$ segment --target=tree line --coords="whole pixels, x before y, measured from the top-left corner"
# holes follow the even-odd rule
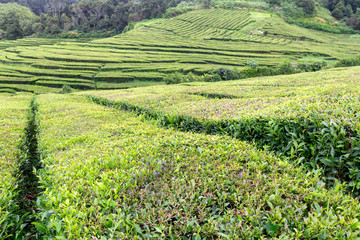
[[[323,7],[329,10],[331,14],[334,18],[356,30],[360,30],[360,0],[304,0],[264,0],[268,3],[273,7],[276,6],[280,6],[285,16],[293,18],[301,17],[305,17],[313,15],[316,11],[316,4],[319,4]]]
[[[180,2],[201,4],[205,7],[210,7],[213,1],[209,0],[0,0],[0,39],[15,39],[31,35],[41,37],[52,36],[62,34],[61,37],[104,37],[121,33],[129,23],[140,21],[146,19],[161,17],[169,9],[174,9]],[[360,0],[264,0],[272,8],[281,9],[281,13],[287,17],[291,18],[308,17],[314,15],[316,11],[316,4],[320,4],[331,12],[332,16],[356,30],[360,30]]]
[[[131,22],[136,22],[145,19],[160,17],[168,8],[176,6],[182,0],[79,0],[0,0],[0,39],[15,39],[34,34],[41,36],[48,34],[52,35],[70,31],[74,31],[82,33],[87,33],[91,32],[100,34],[105,33],[121,33],[126,26]]]
[[[360,30],[360,0],[324,0],[323,3],[325,7],[331,11],[333,17],[339,20],[345,21],[347,25],[357,30]]]

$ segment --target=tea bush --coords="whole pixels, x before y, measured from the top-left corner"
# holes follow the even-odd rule
[[[287,76],[242,80],[218,84],[203,83],[175,86],[171,88],[157,87],[135,91],[124,95],[120,92],[89,93],[87,94],[108,98],[93,101],[100,101],[105,105],[110,104],[126,110],[131,110],[158,120],[163,126],[174,126],[185,131],[197,131],[212,134],[224,134],[255,143],[261,148],[266,147],[275,152],[299,162],[312,169],[319,167],[323,169],[325,181],[332,185],[336,179],[347,182],[349,186],[348,190],[356,194],[360,185],[359,164],[359,102],[358,95],[360,90],[358,86],[359,79],[355,77],[359,72],[358,68],[330,70],[320,72],[316,75],[309,73]]]
[[[343,59],[339,60],[337,64],[335,65],[338,67],[342,67],[359,66],[360,64],[360,56],[358,56],[353,58]]]
[[[234,239],[276,237],[296,238],[325,237],[336,239],[347,238],[356,238],[359,234],[359,202],[343,194],[343,186],[339,184],[332,190],[325,190],[319,170],[307,173],[304,169],[296,167],[265,152],[256,150],[252,146],[226,136],[215,136],[200,134],[179,132],[173,129],[161,129],[143,119],[148,117],[145,111],[138,118],[133,114],[96,105],[79,96],[65,95],[42,95],[38,97],[42,133],[40,137],[40,143],[46,154],[43,161],[47,167],[38,173],[44,188],[43,194],[37,202],[39,208],[37,226],[43,238],[108,238],[115,239],[204,238]],[[176,115],[166,119],[175,126],[179,121]]]
[[[17,212],[17,203],[15,199],[18,195],[18,191],[15,184],[17,176],[15,173],[19,165],[18,160],[21,155],[18,147],[25,127],[27,108],[29,104],[31,97],[30,95],[20,95],[14,96],[4,95],[0,93],[0,136],[1,134],[0,143],[0,230],[0,239],[15,239],[18,237],[13,229],[17,228],[21,218]]]

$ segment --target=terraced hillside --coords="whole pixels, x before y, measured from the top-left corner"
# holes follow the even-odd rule
[[[21,40],[14,43],[4,42],[0,43],[0,91],[11,92],[15,91],[48,92],[56,92],[65,84],[77,89],[100,89],[123,88],[146,84],[150,85],[161,84],[165,74],[175,72],[203,74],[220,67],[235,68],[241,70],[249,60],[254,61],[263,66],[276,66],[286,61],[297,63],[326,61],[330,64],[337,59],[347,58],[360,53],[359,37],[355,35],[335,35],[309,30],[286,24],[281,18],[265,13],[253,12],[243,9],[235,10],[209,9],[190,12],[171,19],[160,19],[137,24],[136,29],[111,38],[91,41],[78,40],[57,42],[53,40]],[[253,37],[249,34],[253,30]],[[35,45],[28,44],[35,41]],[[265,30],[268,34],[264,35]]]
[[[271,77],[216,83],[190,83],[173,86],[163,86],[113,91],[87,92],[88,95],[100,97],[92,99],[98,103],[123,109],[135,111],[139,114],[144,114],[148,117],[157,119],[164,126],[172,126],[187,131],[204,132],[210,134],[230,135],[236,138],[253,142],[260,148],[264,147],[288,157],[298,163],[302,163],[311,168],[323,167],[324,180],[331,184],[339,180],[348,182],[352,192],[356,194],[360,188],[360,175],[358,170],[360,166],[360,108],[359,67],[326,70],[316,73],[305,73],[289,76]]]

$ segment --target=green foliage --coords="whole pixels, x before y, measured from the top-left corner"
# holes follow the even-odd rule
[[[162,126],[172,126],[185,131],[196,131],[212,134],[230,135],[240,139],[256,143],[260,149],[264,147],[313,169],[321,167],[324,174],[324,181],[332,185],[336,179],[347,182],[349,191],[356,195],[359,188],[360,177],[357,172],[359,165],[359,124],[358,78],[354,78],[358,73],[358,68],[338,69],[322,71],[315,75],[310,73],[279,77],[242,80],[216,84],[201,83],[174,86],[166,90],[162,86],[145,89],[134,90],[131,94],[118,92],[90,93],[110,99],[114,101],[100,100],[127,110],[131,110],[158,120]],[[151,93],[151,98],[146,97]]]
[[[168,8],[165,13],[164,13],[162,17],[169,18],[174,17],[178,15],[183,14],[190,11],[194,10],[197,6],[197,3],[194,1],[181,1],[176,7]]]
[[[106,37],[120,33],[124,31],[128,31],[132,23],[146,19],[150,19],[160,17],[168,8],[176,6],[181,0],[164,1],[162,0],[155,0],[151,1],[143,0],[137,1],[133,0],[125,1],[85,1],[85,0],[73,2],[67,1],[56,1],[44,0],[46,7],[40,6],[36,3],[30,2],[31,0],[18,1],[18,2],[31,8],[41,17],[34,25],[34,29],[36,36],[47,37],[63,37],[67,38],[80,36],[89,37],[93,36],[98,37]],[[75,32],[78,34],[73,34]]]
[[[299,64],[296,67],[289,63],[283,63],[275,67],[257,66],[257,63],[252,60],[247,62],[248,66],[240,70],[234,69],[223,68],[219,68],[201,76],[196,75],[191,72],[186,75],[179,73],[174,73],[166,75],[164,79],[166,84],[174,84],[190,82],[197,82],[201,81],[210,82],[227,81],[232,80],[249,78],[263,76],[270,76],[299,73],[300,72],[311,72],[318,71],[327,66],[326,62],[305,63]]]
[[[325,62],[319,63],[321,62],[317,62],[312,64],[306,63],[300,64],[297,66],[301,71],[306,72],[313,72],[321,70],[321,68],[323,68],[327,66],[327,63]]]
[[[159,128],[145,120],[152,111],[143,112],[137,117],[133,114],[103,107],[85,101],[83,97],[67,95],[44,95],[39,97],[39,111],[44,131],[40,142],[49,154],[43,160],[48,167],[39,173],[45,190],[37,204],[39,210],[37,228],[46,238],[92,238],[131,239],[142,238],[151,239],[199,236],[209,238],[247,239],[264,237],[307,238],[325,236],[331,238],[340,239],[345,236],[358,237],[358,201],[342,194],[343,186],[339,184],[332,190],[325,190],[318,170],[308,173],[303,169],[294,167],[287,162],[261,151],[255,150],[252,146],[226,136],[215,136],[191,133],[184,133],[170,129]],[[169,126],[176,125],[179,120],[177,116],[167,116]]]
[[[0,46],[0,89],[7,92],[20,91],[41,93],[48,92],[59,92],[64,83],[72,88],[81,90],[94,89],[96,85],[105,88],[120,88],[139,85],[131,82],[142,82],[147,85],[164,82],[165,75],[170,74],[165,81],[170,82],[173,73],[183,74],[185,78],[180,81],[180,77],[174,82],[213,81],[291,73],[278,67],[284,62],[291,62],[296,72],[308,69],[313,70],[316,62],[331,63],[336,60],[348,58],[359,52],[360,46],[355,35],[334,35],[309,30],[285,23],[279,16],[261,12],[252,12],[242,9],[207,9],[190,12],[170,19],[158,19],[139,23],[135,29],[123,34],[111,38],[91,40],[87,39],[24,39],[16,41],[1,41]],[[85,36],[95,37],[98,32],[94,35],[70,31],[61,37],[77,38]],[[231,69],[224,74],[216,73],[216,69]],[[256,69],[249,69],[247,65],[256,66],[250,62],[255,61],[258,65]],[[334,40],[343,43],[341,48],[333,44]],[[253,36],[250,35],[249,28],[253,28]]]
[[[359,32],[349,27],[341,26],[332,26],[318,23],[296,20],[292,18],[287,18],[286,21],[291,24],[295,24],[298,26],[311,29],[327,32],[335,34],[354,34]]]
[[[254,68],[258,67],[258,63],[256,61],[252,60],[248,60],[247,62],[247,66],[253,68]]]
[[[165,78],[164,79],[165,83],[168,84],[175,84],[179,83],[184,82],[185,79],[183,74],[179,73],[174,73],[170,74],[167,74]]]
[[[331,11],[332,16],[339,20],[340,20],[345,23],[349,26],[353,28],[358,30],[360,29],[359,24],[360,19],[358,15],[357,14],[357,10],[360,6],[360,2],[356,0],[355,1],[343,0],[327,0],[323,1],[324,8],[325,7]]]
[[[174,127],[183,131],[190,131],[203,132],[207,134],[227,134],[239,139],[251,142],[255,142],[259,148],[266,147],[274,152],[279,153],[311,169],[316,169],[319,165],[323,170],[324,175],[331,183],[335,179],[339,179],[348,182],[350,187],[354,190],[353,194],[357,195],[357,193],[360,188],[360,176],[358,173],[360,151],[359,145],[360,139],[359,133],[350,125],[344,125],[334,119],[327,120],[314,114],[310,117],[304,118],[285,118],[279,119],[258,117],[235,120],[211,121],[200,121],[190,116],[173,115],[169,115],[165,113],[157,112],[123,103],[116,103],[102,99],[90,97],[94,102],[101,103],[107,106],[113,106],[121,109],[134,111],[140,115],[144,114],[148,117],[160,120],[160,125]]]
[[[16,211],[20,219],[17,219],[17,223],[11,231],[16,238],[23,238],[32,234],[35,232],[35,227],[28,223],[34,220],[33,212],[35,208],[34,202],[41,191],[39,187],[39,180],[36,174],[43,166],[40,157],[40,151],[38,141],[39,129],[39,125],[37,117],[38,106],[35,100],[35,95],[30,102],[30,107],[28,111],[27,122],[22,140],[20,146],[19,168],[15,171],[17,190],[19,193],[15,200],[18,205]]]
[[[15,231],[21,229],[23,221],[23,217],[18,215],[18,204],[16,200],[19,196],[24,197],[15,186],[17,175],[14,174],[19,165],[18,161],[21,156],[22,152],[19,151],[18,146],[26,124],[26,110],[32,96],[22,94],[11,96],[0,94],[0,126],[0,133],[2,137],[0,140],[0,167],[1,165],[0,177],[0,239],[20,239],[20,232]]]
[[[30,9],[19,5],[15,3],[1,4],[0,2],[0,40],[3,39],[15,40],[16,39],[21,38],[25,35],[30,35],[34,32],[31,26],[38,18],[32,13]]]
[[[302,8],[304,9],[305,14],[310,15],[312,15],[315,11],[315,4],[316,6],[315,0],[300,0],[302,1],[297,1],[297,5]]]
[[[238,8],[249,8],[258,9],[269,10],[269,6],[267,2],[263,1],[254,1],[250,0],[242,1],[229,1],[219,0],[215,0],[214,3],[215,6],[221,8],[229,9]]]
[[[347,59],[343,59],[339,60],[337,64],[335,65],[338,67],[342,67],[359,66],[360,64],[360,56],[356,57]]]
[[[134,22],[129,23],[127,26],[126,26],[122,32],[123,33],[125,33],[134,29],[136,25],[136,23]]]
[[[64,94],[71,93],[73,91],[71,87],[69,85],[65,84],[62,86],[61,92],[60,90],[60,93]]]

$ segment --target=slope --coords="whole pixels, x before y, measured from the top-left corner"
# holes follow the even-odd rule
[[[21,41],[17,46],[9,47],[7,42],[0,52],[1,69],[0,74],[0,91],[9,90],[39,92],[56,91],[65,84],[78,89],[128,88],[140,81],[148,84],[161,83],[166,73],[175,72],[203,74],[211,71],[221,66],[240,70],[252,59],[262,66],[276,66],[286,61],[294,64],[308,62],[319,62],[326,61],[330,64],[337,59],[347,58],[360,53],[359,39],[358,35],[335,35],[302,28],[287,24],[279,17],[268,13],[254,12],[244,9],[227,10],[223,9],[206,9],[187,13],[171,19],[162,19],[139,23],[135,29],[124,34],[109,38],[87,42],[82,40],[76,41],[66,41],[51,45],[29,46],[21,46]],[[249,35],[252,30],[254,35]]]
[[[259,148],[265,148],[282,155],[297,163],[301,163],[312,169],[322,168],[324,179],[328,184],[333,185],[339,180],[349,183],[349,190],[357,195],[360,188],[360,175],[358,170],[360,166],[360,127],[359,80],[360,67],[332,69],[315,73],[305,73],[288,76],[271,77],[215,83],[190,83],[172,86],[163,86],[123,90],[89,92],[85,93],[92,96],[92,100],[100,104],[134,111],[141,115],[158,120],[160,125],[167,126],[172,126],[185,131],[204,132],[210,134],[230,135],[236,138],[256,143]]]

